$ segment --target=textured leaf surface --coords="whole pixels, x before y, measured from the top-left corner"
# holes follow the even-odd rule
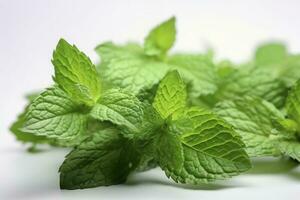
[[[300,55],[298,54],[296,55],[289,55],[289,56],[285,62],[279,69],[279,78],[285,83],[287,87],[290,87],[294,85],[300,77]]]
[[[283,115],[270,103],[259,98],[246,96],[241,99],[237,99],[234,101],[224,101],[220,103],[216,106],[215,110],[218,114],[220,116],[233,126],[237,133],[241,135],[247,147],[247,151],[249,155],[254,157],[259,156],[267,156],[278,155],[278,151],[274,145],[274,141],[277,140],[278,135],[283,134],[277,130],[274,123],[278,120],[284,119]]]
[[[300,143],[299,141],[295,141],[291,140],[292,141],[285,140],[287,141],[281,141],[277,144],[280,151],[284,154],[291,157],[291,158],[296,159],[299,163],[300,161]]]
[[[168,63],[173,67],[171,68],[179,71],[184,80],[192,85],[192,91],[194,96],[198,96],[206,94],[211,94],[217,90],[217,76],[216,72],[215,67],[207,56],[202,55],[190,54],[179,54],[172,56],[168,59]]]
[[[112,89],[103,94],[102,98],[100,98],[99,102],[94,106],[90,113],[93,118],[98,119],[102,121],[109,121],[117,125],[127,128],[132,131],[137,132],[139,131],[139,126],[142,122],[144,113],[143,110],[143,106],[141,102],[134,96],[121,90],[117,89]]]
[[[175,41],[176,36],[175,17],[173,17],[168,20],[160,24],[150,31],[149,35],[145,38],[144,46],[145,52],[146,54],[151,56],[156,55],[160,56],[166,54],[166,53],[173,45]]]
[[[71,140],[78,136],[83,135],[86,127],[87,118],[79,106],[70,99],[65,92],[58,88],[54,87],[49,89],[42,93],[33,101],[28,110],[26,117],[26,121],[24,126],[23,131],[35,134],[41,136],[46,136],[50,138],[55,138],[63,140]]]
[[[186,106],[186,101],[187,96],[186,89],[185,85],[177,71],[172,71],[167,74],[162,80],[159,85],[154,99],[153,106],[155,108],[162,118],[167,119],[171,115],[173,120],[174,119],[178,118],[183,111]]]
[[[206,98],[200,97],[205,101],[211,106],[215,103],[224,100],[231,100],[237,97],[246,96],[257,96],[269,101],[274,104],[278,107],[283,107],[286,95],[286,88],[284,84],[278,79],[270,74],[268,69],[255,68],[251,67],[245,67],[240,69],[232,69],[227,76],[223,77],[219,77],[218,84],[218,90],[212,95],[205,97]]]
[[[169,131],[168,133],[163,133],[159,141],[159,163],[168,176],[177,182],[193,184],[200,184],[200,183],[213,181],[217,179],[225,179],[248,170],[251,166],[249,158],[244,149],[244,145],[240,138],[233,130],[230,126],[209,112],[196,108],[192,108],[187,112],[187,116],[191,121],[193,125],[193,131],[191,132],[190,128],[185,132],[181,132],[181,133]]]
[[[300,81],[298,81],[294,86],[291,91],[290,91],[287,99],[285,108],[286,108],[287,113],[289,117],[297,122],[299,127],[300,127]]]
[[[53,54],[53,58],[52,62],[55,68],[55,80],[59,85],[64,90],[76,101],[89,105],[93,105],[97,100],[100,96],[100,82],[95,67],[87,56],[83,53],[79,51],[75,45],[71,45],[65,41],[66,40],[61,39],[58,44]]]
[[[255,68],[240,70],[239,73],[235,74],[233,79],[231,79],[231,83],[227,86],[227,94],[224,96],[230,95],[241,96],[249,95],[252,96],[257,96],[262,98],[265,100],[269,101],[279,107],[283,106],[286,94],[286,88],[281,81],[276,78],[271,76],[267,70]],[[233,96],[230,98],[233,99]]]
[[[168,64],[159,61],[153,58],[144,55],[142,50],[135,46],[134,47],[126,45],[127,46],[117,46],[110,43],[106,43],[98,46],[96,50],[101,56],[101,64],[99,67],[99,71],[104,80],[105,84],[110,85],[112,87],[120,87],[128,90],[134,94],[138,94],[142,89],[149,89],[153,87],[153,85],[157,84],[162,77],[166,74],[170,67]]]
[[[47,143],[51,141],[44,136],[38,136],[31,133],[27,133],[21,130],[23,127],[25,122],[26,122],[25,118],[28,108],[28,106],[26,106],[25,110],[20,114],[15,122],[11,125],[10,130],[15,136],[17,140],[26,143],[34,143],[32,144]]]
[[[101,186],[106,186],[115,184],[119,184],[125,181],[129,173],[134,170],[138,162],[139,158],[138,154],[131,145],[131,143],[118,135],[118,131],[113,128],[108,128],[98,132],[87,139],[67,155],[66,159],[60,168],[60,185],[62,189],[80,189]]]

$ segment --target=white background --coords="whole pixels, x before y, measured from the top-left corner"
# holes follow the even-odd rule
[[[0,200],[23,199],[156,199],[270,199],[300,199],[300,168],[285,161],[271,160],[260,160],[255,162],[255,169],[246,174],[227,181],[220,182],[214,185],[195,187],[188,187],[176,184],[164,177],[163,173],[158,169],[131,176],[127,184],[116,186],[98,188],[79,191],[59,191],[59,178],[57,170],[68,150],[48,150],[38,154],[29,154],[25,152],[25,146],[17,142],[8,130],[9,125],[25,105],[24,94],[50,85],[53,68],[50,61],[53,50],[58,40],[62,37],[75,44],[95,61],[98,59],[93,50],[96,45],[104,41],[111,40],[121,43],[130,40],[137,40],[142,42],[144,37],[151,27],[173,15],[177,17],[178,36],[174,50],[183,50],[202,51],[210,47],[215,48],[218,58],[230,58],[237,62],[251,58],[253,50],[259,42],[273,40],[285,41],[293,52],[300,52],[300,1],[294,0],[251,0],[247,1],[235,0],[174,0],[128,1],[122,0],[92,1],[88,0],[74,1],[51,0],[47,1],[29,0],[0,0],[0,135]]]

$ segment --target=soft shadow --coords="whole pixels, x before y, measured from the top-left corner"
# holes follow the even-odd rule
[[[241,187],[243,186],[240,184],[233,184],[232,180],[226,180],[226,184],[222,184],[217,182],[197,185],[185,184],[177,183],[170,179],[165,178],[164,174],[157,176],[144,177],[139,175],[142,173],[137,173],[130,176],[125,184],[125,185],[130,186],[154,185],[161,185],[165,186],[174,187],[181,189],[196,190],[220,190],[232,188]],[[221,182],[223,181],[218,181]]]
[[[179,183],[169,182],[158,180],[142,180],[140,181],[128,182],[124,184],[129,186],[146,185],[162,185],[167,186],[174,187],[182,189],[197,190],[219,190],[231,188],[235,188],[237,186],[229,185],[213,184],[209,184],[195,185],[181,184]]]
[[[47,152],[49,152],[54,149],[48,146],[42,145],[41,145],[34,147],[26,145],[21,145],[23,146],[13,147],[8,147],[1,149],[1,153],[21,153],[21,154],[25,153],[30,155],[35,154]],[[56,149],[58,149],[57,147]]]
[[[295,180],[296,181],[300,181],[300,171],[292,171],[287,174],[289,178]]]
[[[5,190],[2,194],[5,198],[2,199],[32,199],[39,196],[46,196],[50,193],[59,191],[59,180],[58,168],[63,161],[64,157],[67,153],[67,150],[61,149],[46,149],[40,153],[30,153],[26,152],[26,148],[6,148],[6,154],[7,162],[9,162],[12,169],[10,170],[15,173],[12,175],[8,175],[8,185]]]
[[[255,159],[252,161],[253,167],[248,173],[249,174],[272,174],[285,173],[292,170],[298,166],[300,164],[295,161],[291,159],[287,158],[265,158],[261,159]]]

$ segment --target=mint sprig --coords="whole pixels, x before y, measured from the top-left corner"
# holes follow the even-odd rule
[[[82,52],[75,46],[62,39],[58,43],[54,51],[52,61],[54,68],[53,85],[28,99],[29,104],[12,125],[11,130],[18,140],[32,145],[30,150],[38,149],[40,144],[73,148],[60,167],[60,188],[65,189],[79,189],[118,184],[125,182],[130,173],[147,170],[155,167],[159,167],[176,182],[196,185],[229,178],[245,172],[252,167],[251,157],[287,156],[300,162],[300,80],[300,56],[291,54],[283,44],[277,42],[260,45],[256,51],[253,60],[240,64],[234,64],[230,61],[216,62],[212,54],[186,53],[169,54],[169,51],[175,43],[176,33],[176,19],[172,17],[152,29],[145,39],[143,45],[132,43],[119,45],[109,42],[98,45],[95,50],[101,56],[101,62],[96,65]]]

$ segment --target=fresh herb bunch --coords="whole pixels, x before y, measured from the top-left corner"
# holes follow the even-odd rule
[[[143,48],[139,44],[131,43],[121,46],[106,42],[96,47],[96,52],[101,56],[101,63],[95,66],[85,54],[64,40],[60,40],[54,52],[52,61],[55,71],[53,86],[40,93],[28,96],[29,104],[10,129],[19,141],[33,144],[31,151],[38,144],[42,143],[62,147],[73,147],[60,168],[60,185],[62,189],[78,189],[117,184],[124,182],[130,173],[158,166],[170,177],[177,182],[196,185],[234,176],[251,169],[250,157],[286,155],[300,162],[300,145],[299,141],[300,125],[300,81],[300,55],[290,55],[283,44],[277,43],[264,44],[257,49],[254,60],[238,66],[228,61],[216,63],[211,54],[181,54],[167,55],[174,43],[176,34],[174,17],[154,28],[145,39]]]

